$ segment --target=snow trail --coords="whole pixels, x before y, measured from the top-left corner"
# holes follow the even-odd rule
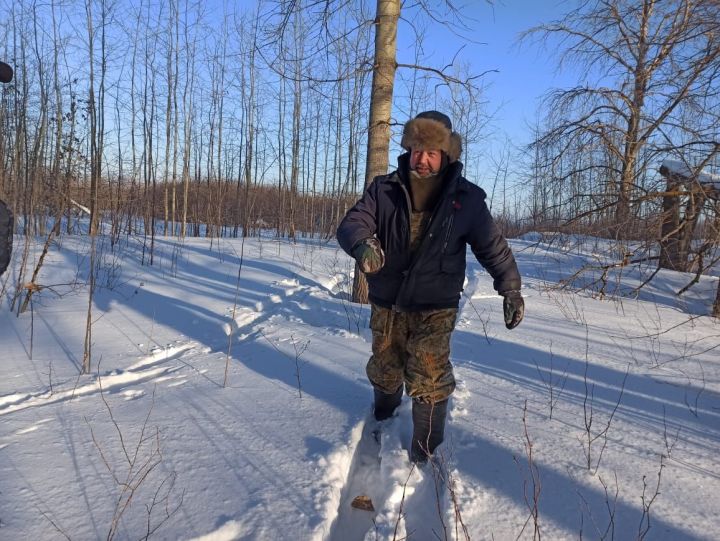
[[[406,397],[392,419],[383,423],[381,435],[379,474],[379,482],[375,490],[378,495],[374,500],[376,512],[373,528],[366,533],[364,541],[402,539],[426,540],[446,539],[445,535],[448,510],[448,499],[444,483],[444,468],[440,462],[417,466],[410,462],[408,452],[412,431],[411,400]],[[339,530],[336,539],[345,539]],[[441,446],[436,454],[443,450]]]
[[[410,462],[408,450],[412,430],[411,415],[411,400],[405,399],[393,418],[379,423],[369,414],[363,425],[361,436],[354,449],[350,467],[340,495],[336,516],[325,539],[329,541],[363,541],[401,539],[407,537],[418,540],[446,538],[449,502],[444,480],[446,476],[444,464],[440,461],[419,467]],[[361,495],[370,497],[375,511],[366,511],[353,508],[351,504],[354,498]]]
[[[365,539],[367,534],[374,530],[374,522],[377,510],[381,504],[382,490],[382,479],[380,473],[380,436],[386,422],[378,423],[370,412],[365,421],[360,439],[355,449],[347,479],[342,490],[336,518],[331,527],[327,540],[344,540],[349,541]],[[368,496],[375,507],[375,511],[360,510],[352,507],[352,501],[359,496]]]

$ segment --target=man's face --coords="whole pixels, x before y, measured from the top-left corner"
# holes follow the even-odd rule
[[[439,150],[419,150],[411,149],[410,162],[410,166],[411,170],[415,170],[420,177],[427,177],[435,174],[440,170],[442,162],[442,152]]]

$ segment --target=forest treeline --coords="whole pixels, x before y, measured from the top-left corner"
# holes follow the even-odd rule
[[[338,18],[328,30],[346,36],[324,45],[324,54],[305,60],[306,39],[322,37],[324,31],[307,36],[304,24],[312,14],[295,11],[287,28],[279,28],[280,8],[271,6],[250,12],[213,12],[200,3],[174,0],[167,2],[49,2],[16,2],[4,8],[0,31],[5,37],[0,49],[16,70],[13,85],[3,85],[0,107],[0,195],[11,205],[20,226],[35,234],[38,217],[65,217],[70,231],[73,213],[84,207],[92,211],[96,221],[123,219],[129,225],[141,218],[147,231],[151,221],[164,223],[161,231],[181,235],[201,229],[211,233],[225,228],[249,230],[260,222],[277,226],[280,234],[293,236],[298,228],[329,232],[328,216],[335,216],[349,194],[358,194],[364,112],[367,107],[367,56],[372,37],[372,18],[361,5]],[[170,222],[182,224],[179,231],[170,231]]]
[[[217,6],[191,0],[50,0],[44,3],[20,0],[0,6],[0,56],[15,68],[16,80],[0,89],[0,195],[15,212],[19,232],[35,235],[62,228],[69,234],[86,208],[91,213],[90,233],[130,234],[134,229],[176,236],[253,234],[261,228],[292,239],[301,233],[332,237],[338,218],[364,188],[376,21],[381,2],[325,0],[261,1],[244,10],[233,5]],[[398,55],[391,123],[394,154],[402,124],[420,110],[434,108],[447,112],[466,142],[463,159],[468,177],[485,187],[498,220],[510,235],[531,230],[586,234],[615,239],[622,245],[615,266],[634,261],[701,273],[717,263],[720,228],[717,188],[712,182],[720,166],[720,4],[711,0],[636,1],[616,0],[571,4],[561,18],[528,30],[521,37],[522,52],[552,56],[579,75],[576,86],[548,90],[524,146],[509,145],[494,157],[485,154],[492,121],[482,90],[489,76],[479,76],[463,58],[462,41],[469,43],[487,21],[468,19],[462,9],[445,0],[402,6],[394,0],[381,1],[398,4],[399,38],[406,45]],[[448,62],[436,60],[437,43],[429,43],[431,24],[453,29],[459,41]],[[686,174],[669,177],[658,172],[667,159],[684,165]]]

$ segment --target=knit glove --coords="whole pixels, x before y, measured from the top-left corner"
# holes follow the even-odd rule
[[[504,298],[503,307],[505,324],[507,329],[513,329],[522,321],[524,314],[524,301],[520,291],[513,290],[504,293]]]
[[[351,254],[357,262],[361,271],[367,274],[373,274],[379,271],[383,266],[385,262],[385,257],[379,241],[375,238],[371,237],[363,240],[353,249]]]

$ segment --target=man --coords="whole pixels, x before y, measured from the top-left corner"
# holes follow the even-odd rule
[[[10,211],[2,200],[0,200],[0,277],[4,273],[9,263],[11,255],[12,245],[13,219]],[[10,66],[0,61],[0,82],[5,83],[9,83],[13,77],[13,71]]]
[[[349,210],[339,226],[337,236],[340,246],[358,262],[359,267],[367,276],[371,304],[372,354],[367,365],[367,375],[374,388],[374,415],[377,420],[389,419],[400,404],[404,386],[412,401],[413,432],[410,453],[412,462],[424,463],[443,440],[448,399],[455,387],[449,346],[465,278],[466,244],[493,278],[495,291],[504,296],[504,319],[508,329],[515,328],[523,318],[524,302],[520,292],[521,280],[513,254],[493,221],[485,202],[486,193],[461,176],[462,164],[458,161],[463,144],[447,116],[437,111],[428,111],[419,114],[405,125],[401,145],[407,152],[398,157],[398,170],[390,174],[376,177],[360,200]]]

